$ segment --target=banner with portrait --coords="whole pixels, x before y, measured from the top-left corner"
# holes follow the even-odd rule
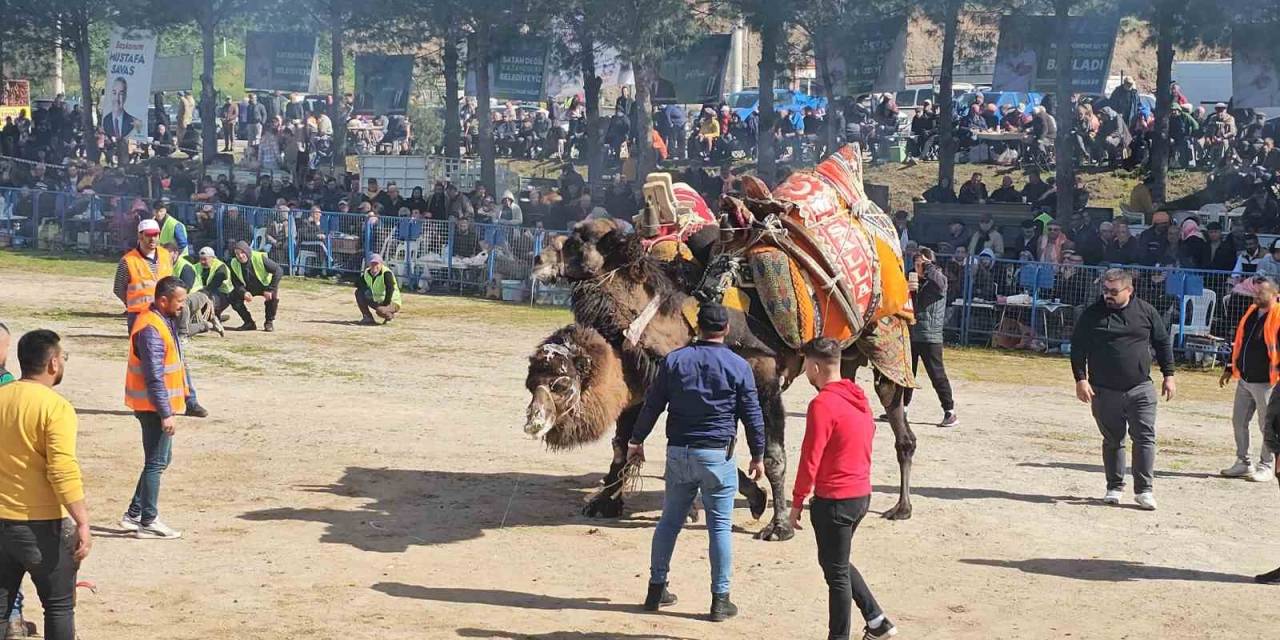
[[[129,138],[141,141],[148,137],[148,108],[150,104],[151,82],[155,64],[156,38],[152,32],[115,28],[111,33],[108,40],[106,85],[103,107],[102,127],[109,139]]]
[[[1055,16],[1032,15],[1006,15],[1001,18],[999,39],[992,82],[993,89],[1003,91],[1054,93],[1057,88],[1057,64],[1058,20]],[[1105,91],[1119,24],[1119,16],[1115,14],[1070,17],[1068,21],[1071,32],[1071,84],[1073,92],[1099,94]]]
[[[732,34],[711,34],[698,39],[685,49],[670,53],[659,66],[656,85],[652,100],[653,104],[699,104],[720,102],[732,41]]]
[[[1280,49],[1269,39],[1275,32],[1275,25],[1270,23],[1234,24],[1232,28],[1232,87],[1233,103],[1236,108],[1267,108],[1280,107]]]
[[[24,79],[4,80],[0,93],[0,125],[3,125],[6,118],[16,120],[21,116],[31,117],[31,98],[29,81]]]
[[[314,93],[318,69],[318,37],[312,34],[298,32],[284,33],[251,31],[246,34],[245,71],[245,86],[247,90],[268,91],[279,91],[291,93]]]
[[[402,115],[407,112],[410,95],[412,91],[415,57],[411,55],[357,54],[355,58],[355,84],[354,113],[358,115]]]
[[[833,44],[833,49],[828,56],[828,69],[829,79],[821,79],[832,83],[831,95],[853,96],[874,91],[894,91],[904,88],[905,77],[906,17],[899,16],[865,23],[843,31]]]

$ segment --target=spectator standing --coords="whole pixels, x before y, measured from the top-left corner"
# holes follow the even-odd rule
[[[1000,255],[1004,253],[1005,247],[1002,235],[995,227],[993,218],[989,212],[983,212],[979,219],[978,230],[971,236],[968,246],[969,255],[976,255],[988,249],[995,255]]]
[[[1086,309],[1077,322],[1072,338],[1071,361],[1078,399],[1091,405],[1093,414],[1103,438],[1103,458],[1107,484],[1105,504],[1118,504],[1123,497],[1126,429],[1133,442],[1133,471],[1136,503],[1144,510],[1155,510],[1156,504],[1152,488],[1156,447],[1155,437],[1157,396],[1149,375],[1153,349],[1163,375],[1161,391],[1166,400],[1172,400],[1176,390],[1171,342],[1165,322],[1152,305],[1134,295],[1132,274],[1120,269],[1110,269],[1102,275],[1102,297]]]
[[[914,258],[914,277],[909,278],[908,286],[912,293],[917,322],[910,327],[913,373],[918,371],[919,364],[923,360],[927,374],[938,396],[944,415],[938,426],[943,427],[957,427],[960,423],[956,413],[952,390],[943,361],[943,338],[946,315],[948,280],[944,272],[936,263],[933,251],[927,247],[921,247]],[[904,405],[909,407],[913,394],[913,389],[909,388],[904,391]]]
[[[445,185],[441,182],[436,182],[433,187],[433,192],[427,201],[425,212],[428,218],[436,220],[446,220],[449,216],[449,197],[445,191]]]
[[[967,228],[963,221],[959,218],[952,218],[948,224],[947,234],[943,240],[953,248],[958,247],[968,247],[973,234]]]
[[[64,378],[66,357],[57,334],[44,329],[27,333],[17,343],[22,379],[0,387],[0,447],[6,454],[0,457],[0,619],[9,620],[16,589],[28,574],[38,590],[44,611],[45,635],[49,640],[76,640],[74,609],[78,568],[93,546],[81,470],[76,456],[77,420],[75,410],[67,400],[53,390]]]
[[[1141,264],[1149,266],[1155,264],[1163,257],[1168,254],[1169,240],[1169,231],[1171,224],[1171,217],[1167,212],[1159,211],[1152,215],[1152,225],[1143,231],[1138,237],[1138,245],[1141,252],[1140,257]]]
[[[1052,220],[1047,223],[1045,235],[1040,238],[1037,257],[1040,262],[1044,262],[1057,264],[1062,262],[1064,247],[1068,240],[1057,220]]]
[[[523,213],[520,206],[516,202],[513,194],[510,190],[506,190],[502,195],[502,200],[494,217],[494,222],[501,224],[520,227],[523,223]]]
[[[851,604],[856,603],[865,623],[863,638],[888,638],[896,633],[895,626],[884,614],[861,574],[850,560],[852,540],[860,523],[868,511],[871,489],[870,475],[875,427],[866,396],[854,381],[842,378],[840,369],[841,347],[834,339],[820,338],[804,346],[806,378],[819,394],[810,402],[806,415],[806,429],[792,495],[790,525],[799,531],[804,502],[811,490],[810,517],[818,547],[819,560],[829,592],[828,638],[849,638],[851,630]]]
[[[1260,448],[1256,467],[1250,457],[1250,423],[1256,415],[1260,429],[1265,436],[1266,428],[1265,417],[1273,386],[1280,381],[1280,313],[1276,306],[1277,286],[1273,280],[1263,277],[1255,277],[1252,283],[1256,286],[1255,300],[1242,317],[1236,327],[1230,361],[1219,380],[1220,387],[1225,387],[1229,380],[1235,379],[1237,383],[1232,412],[1232,422],[1236,446],[1236,463],[1220,472],[1224,477],[1243,477],[1254,482],[1267,482],[1274,476],[1273,464],[1276,454],[1264,441]]]
[[[1259,239],[1256,234],[1251,233],[1244,235],[1243,249],[1238,255],[1233,270],[1233,276],[1239,277],[1256,273],[1260,262],[1268,256],[1261,250]]]
[[[1229,271],[1234,268],[1238,252],[1234,244],[1233,237],[1229,235],[1224,238],[1220,222],[1210,222],[1205,226],[1206,238],[1206,251],[1208,255],[1208,269],[1220,271]]]
[[[1021,234],[1014,245],[1008,249],[1008,253],[1011,257],[1015,257],[1021,261],[1023,253],[1030,255],[1033,261],[1039,250],[1041,225],[1034,219],[1029,219],[1023,221],[1020,225]]]
[[[1192,216],[1183,220],[1180,229],[1180,241],[1178,247],[1178,263],[1180,267],[1194,269],[1209,269],[1209,259],[1208,244],[1203,236],[1196,218]]]
[[[1115,221],[1103,221],[1098,226],[1096,233],[1091,233],[1083,237],[1076,242],[1076,250],[1087,265],[1099,265],[1106,261],[1106,254],[1107,248],[1115,239]]]
[[[1131,234],[1128,221],[1122,218],[1118,218],[1113,222],[1114,234],[1113,240],[1106,245],[1103,258],[1106,263],[1121,265],[1137,264],[1141,259],[1142,251],[1139,245],[1139,240]]]
[[[235,131],[239,120],[239,105],[233,102],[229,95],[225,100],[220,112],[224,145],[223,152],[228,153],[232,152],[236,135]]]

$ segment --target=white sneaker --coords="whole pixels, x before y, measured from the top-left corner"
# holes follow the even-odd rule
[[[1244,461],[1237,461],[1230,467],[1219,472],[1221,476],[1234,478],[1252,476],[1255,472],[1255,468],[1250,462]]]
[[[1117,505],[1121,502],[1123,495],[1122,490],[1116,489],[1112,490],[1108,490],[1103,499],[1103,504]]]
[[[138,539],[176,539],[181,538],[182,533],[169,527],[157,519],[149,525],[140,525],[135,534]]]
[[[1258,465],[1254,470],[1252,474],[1246,477],[1247,480],[1251,482],[1269,482],[1276,478],[1275,477],[1272,467],[1264,465]]]
[[[1157,509],[1157,504],[1152,492],[1146,492],[1135,495],[1135,502],[1142,510],[1153,511]]]
[[[119,523],[120,528],[127,531],[137,531],[141,524],[139,518],[135,518],[126,513],[121,519]]]

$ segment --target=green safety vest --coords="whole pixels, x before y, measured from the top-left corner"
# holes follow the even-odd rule
[[[224,269],[227,269],[226,264],[216,258],[211,258],[209,266],[206,271],[202,265],[197,263],[195,267],[202,286],[211,281],[213,275]],[[224,294],[229,294],[233,289],[230,274],[223,278],[223,279],[218,291]]]
[[[401,293],[394,272],[384,266],[382,272],[375,276],[367,268],[362,274],[364,283],[371,293],[372,301],[379,302],[384,299],[386,294],[383,275],[385,273],[390,278],[392,290],[391,302],[398,306],[402,306],[402,302]]]
[[[16,380],[14,376],[3,367],[0,367],[0,386],[3,386]]]
[[[266,253],[259,251],[251,251],[250,260],[255,274],[264,288],[270,287],[270,275],[265,266]],[[245,280],[241,262],[237,259],[233,258],[230,264],[230,269],[232,273],[243,286],[247,286],[247,281]]]
[[[176,243],[176,229],[182,227],[185,231],[185,226],[172,215],[167,215],[164,222],[161,226],[161,231],[158,240],[158,244],[163,246],[170,243]]]
[[[180,278],[186,269],[191,269],[195,274],[194,282],[192,287],[188,293],[193,293],[201,290],[205,287],[202,275],[198,269],[196,269],[194,264],[189,261],[187,255],[180,255],[174,266],[174,275]]]

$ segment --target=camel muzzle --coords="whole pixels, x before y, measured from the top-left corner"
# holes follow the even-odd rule
[[[538,386],[533,393],[533,397],[527,409],[526,423],[523,429],[525,433],[533,439],[540,439],[555,426],[557,412],[555,402],[550,390],[545,386]]]

